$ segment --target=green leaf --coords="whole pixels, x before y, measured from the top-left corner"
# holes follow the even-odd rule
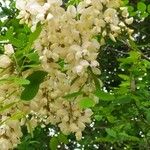
[[[37,84],[30,84],[29,86],[25,87],[26,88],[22,91],[21,95],[21,99],[24,100],[29,101],[33,99],[36,95],[37,94],[39,89],[39,85]]]
[[[103,117],[104,116],[99,115],[95,115],[94,117],[97,121],[101,121]]]
[[[130,77],[128,75],[122,74],[117,75],[124,80],[130,80]]]
[[[98,143],[108,142],[111,143],[115,140],[113,139],[112,139],[105,137],[99,137],[101,138],[97,138],[95,141]]]
[[[9,40],[10,43],[17,47],[21,47],[21,41],[19,39],[15,38],[13,32],[14,34],[14,27],[11,26],[6,33],[6,36],[5,36],[7,40]]]
[[[131,96],[127,95],[120,95],[122,96],[118,96],[114,102],[113,100],[114,104],[126,104],[131,102]]]
[[[146,115],[146,119],[150,124],[150,111],[147,111]]]
[[[38,62],[39,64],[39,57],[37,53],[35,52],[31,53],[30,53],[25,56],[31,60],[29,61]]]
[[[109,93],[107,93],[103,91],[99,90],[97,90],[93,93],[98,97],[99,97],[100,100],[105,101],[111,101],[115,99],[115,96]]]
[[[3,112],[16,104],[16,102],[12,102],[12,103],[6,105],[0,108],[0,112]]]
[[[68,142],[67,136],[66,136],[63,134],[59,134],[58,137],[59,142],[61,143],[68,144],[69,140]]]
[[[67,6],[72,5],[78,5],[81,0],[70,0],[67,2]]]
[[[25,116],[24,112],[18,112],[14,114],[13,114],[10,119],[13,120],[18,120],[24,118],[22,117],[26,117]]]
[[[32,65],[25,65],[21,68],[38,68],[39,66],[39,64],[32,64],[34,65],[30,64]]]
[[[148,17],[149,15],[149,13],[145,12],[143,12],[140,17],[141,19],[144,18]]]
[[[26,47],[25,47],[23,51],[27,53],[27,55],[32,46],[35,40],[37,39],[41,32],[42,28],[40,24],[38,24],[36,30],[34,32],[30,34],[28,43]]]
[[[147,7],[147,11],[150,15],[150,3]]]
[[[95,103],[91,98],[85,97],[79,101],[79,106],[84,109],[87,108],[93,107],[95,104]]]
[[[138,51],[130,51],[129,54],[130,56],[126,58],[119,58],[118,60],[123,63],[120,64],[120,67],[122,67],[126,64],[132,64],[138,61],[141,55],[140,54]],[[133,50],[134,48],[136,50],[137,49],[135,43],[131,42],[129,43],[133,45],[131,45]]]
[[[128,10],[129,12],[133,12],[134,11],[134,7],[132,6],[128,6]]]
[[[115,131],[111,129],[107,128],[106,131],[109,136],[116,138],[117,136],[117,135],[116,131]]]
[[[102,88],[101,87],[101,86],[100,82],[98,78],[93,72],[91,68],[92,67],[87,68],[89,69],[90,74],[92,77],[95,84],[96,89]]]
[[[139,138],[135,137],[136,136],[131,136],[124,132],[122,132],[118,134],[122,140],[130,141],[135,142],[135,141],[139,141]]]
[[[65,62],[64,59],[59,59],[57,63],[59,64],[61,70],[63,71],[65,66]]]
[[[80,92],[75,92],[65,95],[64,98],[69,99],[76,97],[82,94],[83,94],[83,93],[79,91]]]
[[[26,79],[30,81],[30,84],[29,85],[25,85],[24,88],[26,88],[22,91],[21,95],[21,99],[24,100],[28,101],[34,98],[36,95],[39,89],[40,84],[44,81],[44,79],[47,74],[47,72],[41,71],[36,71],[34,72],[26,78]]]
[[[31,84],[40,84],[42,81],[43,83],[43,81],[45,77],[48,73],[44,71],[36,71],[34,72],[27,77],[26,79],[30,81]]]
[[[129,43],[131,47],[134,51],[131,51],[129,53],[131,56],[132,52],[135,53],[133,55],[133,57],[136,52],[137,53],[139,54],[137,45],[136,44],[134,41],[129,39]],[[136,55],[137,55],[138,54],[136,54]]]
[[[117,118],[111,115],[110,115],[108,116],[107,117],[107,118],[110,123],[115,123],[116,119]]]
[[[129,2],[129,0],[123,0],[124,5],[127,5]]]
[[[57,138],[58,137],[52,137],[50,141],[49,146],[50,150],[57,150],[57,145],[58,147],[59,142]]]
[[[26,85],[30,84],[30,81],[26,79],[19,77],[17,77],[13,76],[15,77],[11,77],[4,79],[0,80],[0,83],[12,82],[18,85]]]
[[[142,2],[138,2],[137,7],[138,10],[142,12],[146,11],[146,4]]]
[[[40,24],[38,24],[35,31],[32,33],[31,34],[29,37],[29,42],[32,43],[37,39],[41,32],[42,28]]]
[[[26,79],[22,78],[13,77],[11,80],[13,80],[14,83],[20,85],[26,85],[30,84],[30,81]]]

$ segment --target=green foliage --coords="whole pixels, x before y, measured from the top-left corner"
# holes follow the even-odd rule
[[[100,100],[105,101],[111,101],[115,99],[114,95],[113,95],[109,93],[103,92],[105,91],[98,90],[94,92],[96,93],[94,94],[98,97],[99,97]]]
[[[150,3],[147,7],[147,10],[149,14],[150,12]]]
[[[84,109],[87,108],[93,107],[95,104],[94,100],[88,97],[86,97],[82,98],[79,102],[79,106]]]
[[[1,105],[0,108],[0,113],[3,112],[16,104],[16,102],[13,102],[4,106]]]
[[[53,137],[50,141],[50,145],[49,146],[51,150],[57,150],[57,145],[58,147],[59,142],[57,138],[58,137]]]
[[[130,4],[128,0],[124,0],[124,5],[128,6],[128,10],[131,16],[135,16],[134,17],[139,19],[139,20],[147,18],[150,14],[149,11],[149,4],[148,6],[149,2],[145,0],[146,1],[142,1],[142,0],[136,3],[133,1],[130,2]]]
[[[38,128],[37,126],[33,133],[33,136],[27,132],[27,130],[24,126],[22,129],[24,135],[21,140],[21,142],[15,150],[46,150],[50,149],[48,147],[50,137],[47,136],[49,131],[48,128],[52,127],[50,126],[46,126],[49,127],[45,129],[40,127],[39,125]]]
[[[148,57],[150,54],[149,50],[150,46],[149,40],[150,36],[149,19],[150,21],[150,5],[148,0],[138,0],[134,1],[128,0],[123,0],[129,11],[130,15],[134,17],[134,24],[130,27],[135,30],[136,39],[135,43],[131,41],[125,42],[126,37],[121,37],[117,43],[110,43],[109,41],[101,51],[98,59],[100,63],[100,66],[102,71],[102,75],[98,76],[93,73],[90,67],[88,71],[90,77],[96,85],[95,94],[99,99],[99,103],[95,104],[94,100],[87,97],[79,101],[79,106],[82,108],[92,108],[94,113],[93,116],[93,127],[87,127],[83,134],[84,138],[80,142],[76,141],[73,135],[66,136],[60,133],[57,128],[53,128],[58,134],[52,137],[48,136],[49,131],[48,129],[52,127],[48,125],[43,129],[39,126],[33,131],[33,135],[27,133],[26,129],[22,128],[24,135],[21,140],[21,144],[15,150],[48,150],[65,149],[65,144],[71,149],[76,149],[80,143],[79,149],[83,148],[87,150],[95,149],[94,144],[98,147],[97,149],[107,150],[113,148],[114,150],[127,149],[147,150],[150,146],[150,104],[149,100],[150,96],[150,61]],[[0,17],[9,17],[4,22],[0,21],[0,42],[2,43],[0,46],[0,53],[4,54],[3,43],[11,42],[15,49],[15,54],[12,56],[16,63],[12,65],[12,69],[16,67],[18,77],[11,77],[1,80],[0,83],[8,82],[16,84],[24,88],[21,94],[21,99],[27,101],[32,100],[36,95],[39,89],[40,84],[44,81],[47,73],[43,71],[35,71],[32,73],[25,79],[21,77],[21,72],[33,68],[37,70],[40,63],[39,57],[36,51],[31,47],[41,32],[42,27],[39,23],[37,29],[33,32],[25,25],[20,25],[18,20],[16,18],[17,12],[14,6],[13,0],[9,8],[3,7],[1,6],[2,12],[0,13]],[[10,108],[15,106],[18,101],[5,105],[0,104],[0,113],[6,111]],[[73,93],[67,94],[64,98],[71,100],[83,94],[82,92],[78,91]],[[17,112],[8,119],[20,119],[26,115],[21,112]],[[63,59],[60,59],[58,63],[61,71],[65,71],[65,63]],[[79,3],[79,0],[70,0],[67,5],[75,5]],[[103,83],[103,88],[100,82],[100,78]],[[141,22],[136,23],[136,19]]]
[[[138,10],[142,12],[146,11],[146,4],[142,2],[138,2],[137,7]]]
[[[68,144],[69,141],[68,140],[66,136],[62,134],[59,134],[59,135],[55,137],[55,136],[51,138],[51,139],[49,144],[50,150],[57,150],[58,145],[64,144]]]
[[[26,79],[19,77],[18,77],[13,76],[9,77],[5,79],[1,79],[0,82],[2,84],[8,82],[13,83],[19,85],[26,85],[30,83],[30,81]]]
[[[69,99],[74,98],[82,94],[83,94],[83,93],[79,91],[80,92],[75,92],[65,95],[64,98]]]
[[[40,84],[44,81],[44,79],[47,74],[47,72],[41,71],[36,71],[34,72],[26,78],[26,79],[30,81],[30,84],[24,86],[24,89],[21,94],[21,99],[24,100],[28,101],[33,99],[36,95],[39,89]]]
[[[75,5],[80,4],[78,3],[82,0],[68,0],[67,5],[67,6],[71,5]]]

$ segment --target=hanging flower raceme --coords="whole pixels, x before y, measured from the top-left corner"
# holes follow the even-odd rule
[[[129,16],[126,8],[120,8],[121,4],[121,0],[82,0],[76,7],[71,5],[66,9],[62,8],[62,0],[16,0],[16,6],[20,12],[18,16],[20,23],[25,23],[30,27],[32,31],[35,31],[38,25],[41,24],[42,28],[40,35],[33,45],[33,47],[39,54],[41,62],[41,66],[40,70],[46,71],[48,74],[40,86],[38,93],[34,98],[34,99],[29,102],[19,101],[14,105],[18,107],[11,107],[8,111],[1,115],[5,123],[0,126],[0,142],[3,147],[3,150],[7,150],[12,147],[14,147],[19,143],[21,135],[21,125],[27,125],[29,132],[31,127],[33,129],[39,124],[46,125],[50,123],[58,126],[64,134],[74,133],[78,141],[82,138],[82,132],[85,128],[86,124],[91,122],[92,110],[89,108],[84,108],[79,105],[81,100],[86,100],[87,98],[93,101],[93,105],[98,102],[98,98],[92,93],[95,89],[95,85],[90,73],[91,70],[94,75],[100,75],[99,65],[97,58],[101,46],[105,44],[109,38],[115,41],[118,36],[123,32],[125,32],[131,36],[132,32],[126,25],[132,23],[133,19],[127,17]],[[18,98],[19,100],[20,87],[6,83],[0,86],[1,97],[0,102],[4,99],[6,104],[15,103]],[[9,67],[13,61],[11,56],[14,52],[11,45],[6,45],[4,54],[0,56],[0,67],[5,68]],[[25,117],[20,121],[12,121],[12,123],[6,121],[10,113],[15,111],[21,111]],[[9,87],[6,93],[11,94],[14,89],[16,92],[5,99],[5,90]],[[8,69],[3,76],[8,76],[13,73]],[[18,128],[17,128],[12,124],[17,122]],[[26,77],[26,73],[22,72],[22,76]],[[122,14],[123,20],[118,16]],[[29,114],[32,116],[28,119]],[[98,41],[96,37],[100,37]],[[75,93],[76,96],[71,96]]]

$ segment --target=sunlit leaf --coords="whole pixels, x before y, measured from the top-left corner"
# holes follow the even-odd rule
[[[93,107],[95,104],[94,100],[90,98],[86,97],[85,97],[79,101],[79,106],[84,109],[87,108]]]

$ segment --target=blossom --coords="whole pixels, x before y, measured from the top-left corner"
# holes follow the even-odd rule
[[[4,138],[0,138],[0,145],[2,150],[9,150],[12,146],[12,145],[9,140]]]
[[[81,109],[79,103],[81,99],[83,99],[84,95],[91,98],[96,103],[98,103],[98,97],[92,94],[95,89],[95,83],[91,80],[91,76],[89,73],[89,67],[94,74],[99,75],[101,74],[97,57],[100,51],[102,45],[106,43],[108,38],[116,42],[118,36],[121,34],[122,30],[126,31],[132,39],[133,30],[125,26],[133,22],[133,18],[130,18],[126,7],[120,8],[120,0],[82,0],[76,7],[71,5],[66,10],[61,7],[62,3],[62,0],[47,0],[46,2],[43,0],[16,0],[16,7],[19,11],[18,19],[20,19],[20,23],[25,23],[30,27],[33,32],[36,28],[38,23],[42,24],[42,30],[39,36],[32,46],[38,54],[41,62],[39,69],[47,72],[48,74],[43,83],[40,84],[39,91],[32,101],[28,102],[21,101],[2,113],[2,121],[8,119],[7,123],[0,126],[0,144],[3,150],[8,150],[14,148],[20,143],[20,139],[22,135],[21,128],[22,125],[26,125],[29,133],[31,128],[34,129],[37,125],[42,124],[42,127],[50,123],[59,127],[62,133],[67,134],[74,133],[78,141],[82,138],[82,131],[84,131],[86,124],[91,123],[91,117],[93,113],[91,109]],[[10,76],[16,76],[16,68],[15,63],[13,64],[14,70],[10,68],[13,61],[11,57],[14,52],[14,47],[10,44],[4,45],[4,54],[0,55],[0,65],[1,69],[9,68],[4,71],[0,78],[2,79],[7,78]],[[0,101],[4,106],[13,102],[17,99],[20,99],[20,95],[21,91],[20,86],[16,85],[13,83],[5,83],[0,85]],[[27,116],[19,120],[9,120],[11,117],[7,113],[12,115],[20,111]],[[22,72],[21,74],[24,79],[35,70],[31,69]],[[80,91],[84,94],[81,94],[68,100],[65,98],[71,94]],[[120,18],[119,15],[120,10],[124,19]],[[5,98],[6,94],[11,96],[9,98]],[[100,34],[101,39],[97,39]],[[99,78],[98,81],[102,84]]]
[[[125,22],[129,25],[133,23],[133,17],[127,19],[125,19]]]
[[[107,23],[111,23],[115,25],[117,25],[119,23],[119,19],[117,15],[117,11],[113,8],[109,8],[105,10],[104,15],[104,19]]]
[[[10,66],[11,62],[11,60],[7,55],[3,54],[4,55],[0,55],[0,67],[2,68],[6,68]]]
[[[3,46],[5,47],[4,48],[5,52],[4,53],[9,56],[13,54],[14,53],[14,49],[12,45],[13,44],[7,44]]]

